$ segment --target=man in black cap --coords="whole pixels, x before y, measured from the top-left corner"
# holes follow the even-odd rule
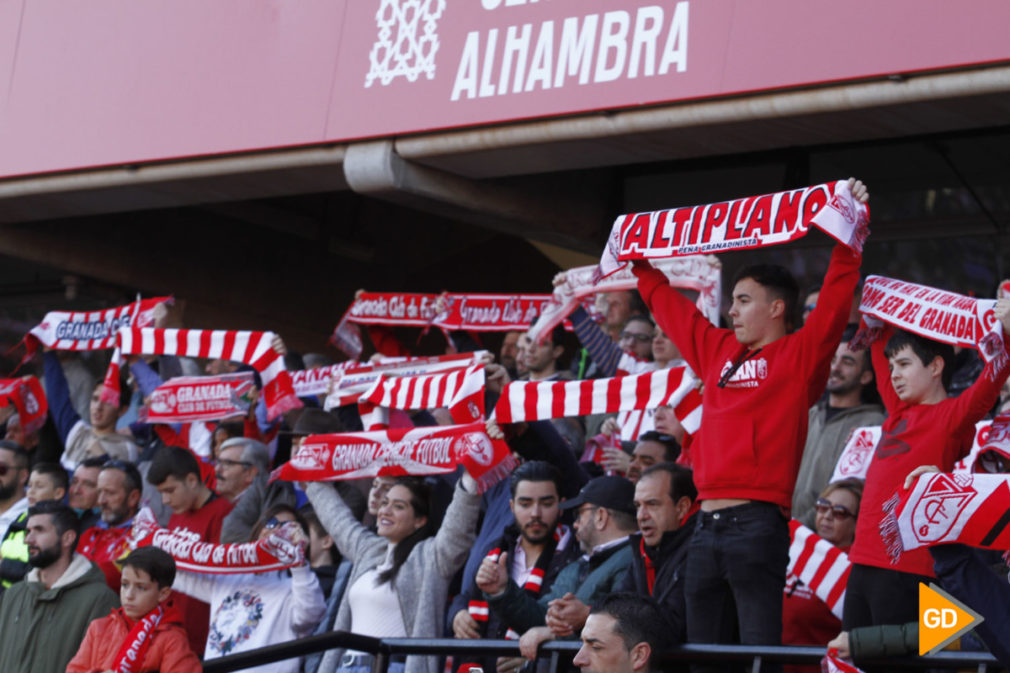
[[[589,481],[576,497],[562,503],[562,509],[574,509],[576,536],[584,553],[581,558],[565,567],[558,575],[549,592],[536,600],[507,578],[507,555],[500,555],[496,562],[486,558],[477,573],[476,581],[491,609],[520,634],[520,649],[524,656],[533,659],[540,644],[555,637],[570,637],[582,628],[591,606],[616,589],[622,582],[632,559],[628,536],[637,530],[634,503],[634,488],[628,480],[615,476],[603,476]]]

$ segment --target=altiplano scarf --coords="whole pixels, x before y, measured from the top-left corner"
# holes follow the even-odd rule
[[[378,363],[363,364],[340,371],[334,377],[332,388],[323,405],[326,410],[357,402],[358,398],[378,381],[381,376],[414,376],[465,369],[472,364],[480,362],[489,356],[489,352],[481,350],[469,353],[427,357],[385,358]]]
[[[146,507],[139,512],[134,521],[131,545],[134,549],[145,546],[155,546],[170,554],[175,560],[177,568],[193,572],[218,574],[259,573],[289,568],[304,563],[304,552],[301,546],[293,540],[293,527],[283,525],[266,538],[255,542],[220,544],[202,541],[197,534],[183,530],[170,530],[159,527],[152,512]]]
[[[529,330],[529,337],[537,343],[571,313],[585,298],[599,293],[637,289],[637,279],[628,265],[595,283],[593,282],[598,266],[585,266],[566,270],[565,282],[555,288],[550,302],[546,303],[536,322]],[[694,256],[669,259],[657,260],[654,264],[657,269],[664,273],[673,287],[699,291],[697,303],[699,310],[714,324],[718,324],[721,298],[721,269],[711,263],[711,259],[703,256]]]
[[[833,648],[827,652],[821,663],[823,673],[865,673],[854,665],[838,657],[838,651]]]
[[[616,272],[630,260],[664,258],[762,247],[794,241],[807,234],[811,224],[859,253],[868,234],[869,208],[854,198],[846,180],[842,180],[793,190],[704,205],[622,215],[616,219],[600,262],[597,277],[604,278]]]
[[[919,477],[912,489],[905,492],[900,491],[884,504],[885,515],[878,526],[892,563],[896,563],[903,552],[922,547],[950,543],[958,543],[976,547],[1010,550],[1010,474],[948,473],[928,473]]]
[[[25,360],[29,359],[41,344],[52,349],[82,351],[114,348],[117,330],[126,327],[148,327],[154,324],[153,310],[158,303],[172,304],[172,297],[158,297],[133,302],[126,305],[101,311],[53,311],[46,314],[40,324],[30,330],[24,340],[27,352]]]
[[[476,481],[482,492],[510,474],[516,465],[506,442],[489,438],[482,423],[414,428],[401,428],[378,431],[306,436],[295,456],[275,471],[273,476],[288,481],[337,481],[379,476],[416,476],[451,473],[461,463]]]
[[[360,362],[353,360],[348,360],[343,362],[317,368],[290,372],[295,393],[299,397],[309,397],[327,394],[329,385],[332,378],[337,377],[343,372],[349,369],[363,366]]]
[[[436,304],[443,295],[433,294],[364,292],[356,298],[345,315],[346,320],[355,324],[414,326],[424,327],[433,326],[446,330],[497,331],[525,330],[551,299],[551,294],[502,294],[448,293],[444,295],[445,307],[441,313],[436,313]]]
[[[973,298],[909,282],[878,276],[869,276],[864,285],[860,306],[865,325],[850,343],[850,348],[863,348],[879,338],[883,322],[936,341],[962,347],[976,348],[986,361],[994,365],[987,369],[987,375],[991,377],[1006,365],[1007,359],[1003,344],[1002,325],[996,318],[994,312],[995,300]]]
[[[219,376],[175,377],[159,386],[151,393],[148,404],[140,409],[138,416],[140,421],[148,423],[185,423],[210,421],[248,413],[255,387],[252,372],[239,372]]]
[[[868,468],[873,458],[874,450],[881,437],[882,426],[864,426],[855,428],[851,431],[844,448],[840,455],[829,483],[853,478],[865,480]]]
[[[484,397],[485,373],[483,365],[472,365],[465,370],[422,376],[381,378],[358,399],[359,411],[365,430],[371,431],[389,428],[389,409],[412,410],[425,410],[447,407],[455,424],[460,425],[484,420]]]
[[[831,611],[835,616],[841,619],[847,582],[851,567],[847,554],[819,536],[797,520],[793,519],[789,523],[791,539],[787,577],[795,577],[810,589]]]
[[[14,405],[21,425],[26,432],[34,432],[38,430],[44,425],[48,411],[47,399],[40,383],[36,377],[27,376],[15,379],[0,379],[0,406]]]
[[[498,423],[511,423],[632,410],[654,408],[667,405],[678,408],[688,420],[695,409],[681,408],[681,402],[688,399],[700,406],[700,397],[688,397],[698,381],[686,368],[680,367],[632,375],[590,380],[529,382],[515,381],[506,386],[495,408],[495,415]]]
[[[286,411],[303,406],[293,391],[290,375],[284,367],[283,357],[270,345],[275,335],[269,332],[180,329],[122,328],[116,334],[116,349],[107,371],[102,394],[102,401],[118,405],[120,364],[123,355],[174,355],[182,357],[217,358],[248,364],[257,370],[261,376],[268,419],[273,420]]]
[[[135,673],[141,670],[145,657],[153,639],[152,634],[164,616],[164,607],[160,604],[141,618],[135,622],[117,653],[113,662],[112,670],[116,673]]]

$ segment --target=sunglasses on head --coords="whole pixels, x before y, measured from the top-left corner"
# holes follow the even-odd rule
[[[856,517],[856,514],[852,512],[847,508],[839,504],[833,504],[825,498],[819,498],[815,506],[818,514],[827,514],[829,511],[834,517],[843,519]]]

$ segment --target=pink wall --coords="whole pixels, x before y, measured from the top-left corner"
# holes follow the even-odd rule
[[[0,177],[361,138],[649,104],[965,65],[1010,60],[1005,30],[1010,23],[1010,3],[1000,0],[957,3],[946,0],[852,0],[844,4],[815,0],[396,0],[88,0],[0,0]],[[596,15],[587,81],[558,72],[565,22],[579,30],[591,25]],[[388,25],[389,43],[404,54],[399,72],[379,63],[368,87],[371,53],[383,54],[380,22]],[[666,74],[657,73],[673,22],[687,49],[676,50]],[[498,93],[509,26],[517,39],[505,92]],[[513,91],[516,63],[525,59],[517,93]],[[613,35],[600,61],[604,28]],[[498,32],[494,51],[486,51],[494,30]],[[638,55],[637,76],[631,77],[633,55]],[[396,8],[413,7],[402,18]]]

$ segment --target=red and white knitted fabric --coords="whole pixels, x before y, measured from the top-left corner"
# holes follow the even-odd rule
[[[354,301],[341,321],[365,325],[434,326],[445,330],[498,331],[526,330],[534,318],[541,313],[545,304],[550,301],[551,296],[544,294],[491,294],[469,293],[422,294],[395,292],[362,292]],[[436,307],[440,297],[444,299],[444,310],[437,312]]]
[[[591,380],[530,382],[518,381],[509,383],[505,388],[495,408],[495,417],[499,423],[510,423],[603,413],[613,413],[637,409],[649,409],[667,405],[672,406],[688,432],[694,432],[700,424],[701,398],[696,389],[697,380],[685,366],[633,375]]]
[[[463,424],[484,420],[484,396],[485,374],[484,365],[472,365],[466,369],[432,375],[388,378],[380,377],[370,389],[361,395],[358,401],[359,412],[366,432],[389,428],[389,409],[412,410],[429,410],[447,406],[455,424]]]
[[[864,324],[852,341],[856,348],[868,345],[879,336],[882,322],[936,341],[962,347],[975,348],[987,362],[997,361],[992,368],[987,368],[987,376],[1001,369],[1006,355],[1003,343],[1003,329],[994,312],[995,300],[969,297],[945,290],[880,276],[869,276],[864,285],[860,305]]]
[[[835,616],[841,619],[847,582],[851,567],[847,554],[822,538],[798,521],[794,519],[789,522],[791,539],[787,576],[797,578],[813,592],[832,612]]]
[[[604,278],[618,271],[630,260],[664,258],[762,247],[789,242],[807,235],[811,224],[816,226],[850,248],[860,252],[868,232],[869,208],[854,198],[846,180],[842,180],[794,190],[698,206],[623,215],[616,219],[600,262],[597,278]]]
[[[823,673],[865,673],[854,665],[838,657],[838,651],[834,649],[828,651],[821,664]]]
[[[34,432],[38,430],[44,425],[48,411],[48,404],[46,396],[39,380],[32,376],[25,376],[14,379],[0,379],[0,406],[13,405],[18,415],[21,426],[27,432]]]
[[[298,397],[308,397],[327,394],[331,379],[341,376],[341,373],[350,369],[362,366],[360,362],[350,360],[313,369],[295,371],[291,372],[294,391]]]
[[[181,329],[123,328],[116,333],[116,349],[107,371],[101,400],[118,405],[119,393],[119,372],[123,355],[139,355],[150,354],[205,358],[218,358],[248,364],[258,371],[261,377],[268,418],[273,419],[285,412],[303,406],[294,393],[290,375],[285,369],[283,357],[271,347],[275,334],[268,332]]]
[[[840,455],[829,483],[849,479],[858,479],[865,480],[868,468],[873,459],[874,450],[881,437],[882,426],[861,426],[852,430]]]

